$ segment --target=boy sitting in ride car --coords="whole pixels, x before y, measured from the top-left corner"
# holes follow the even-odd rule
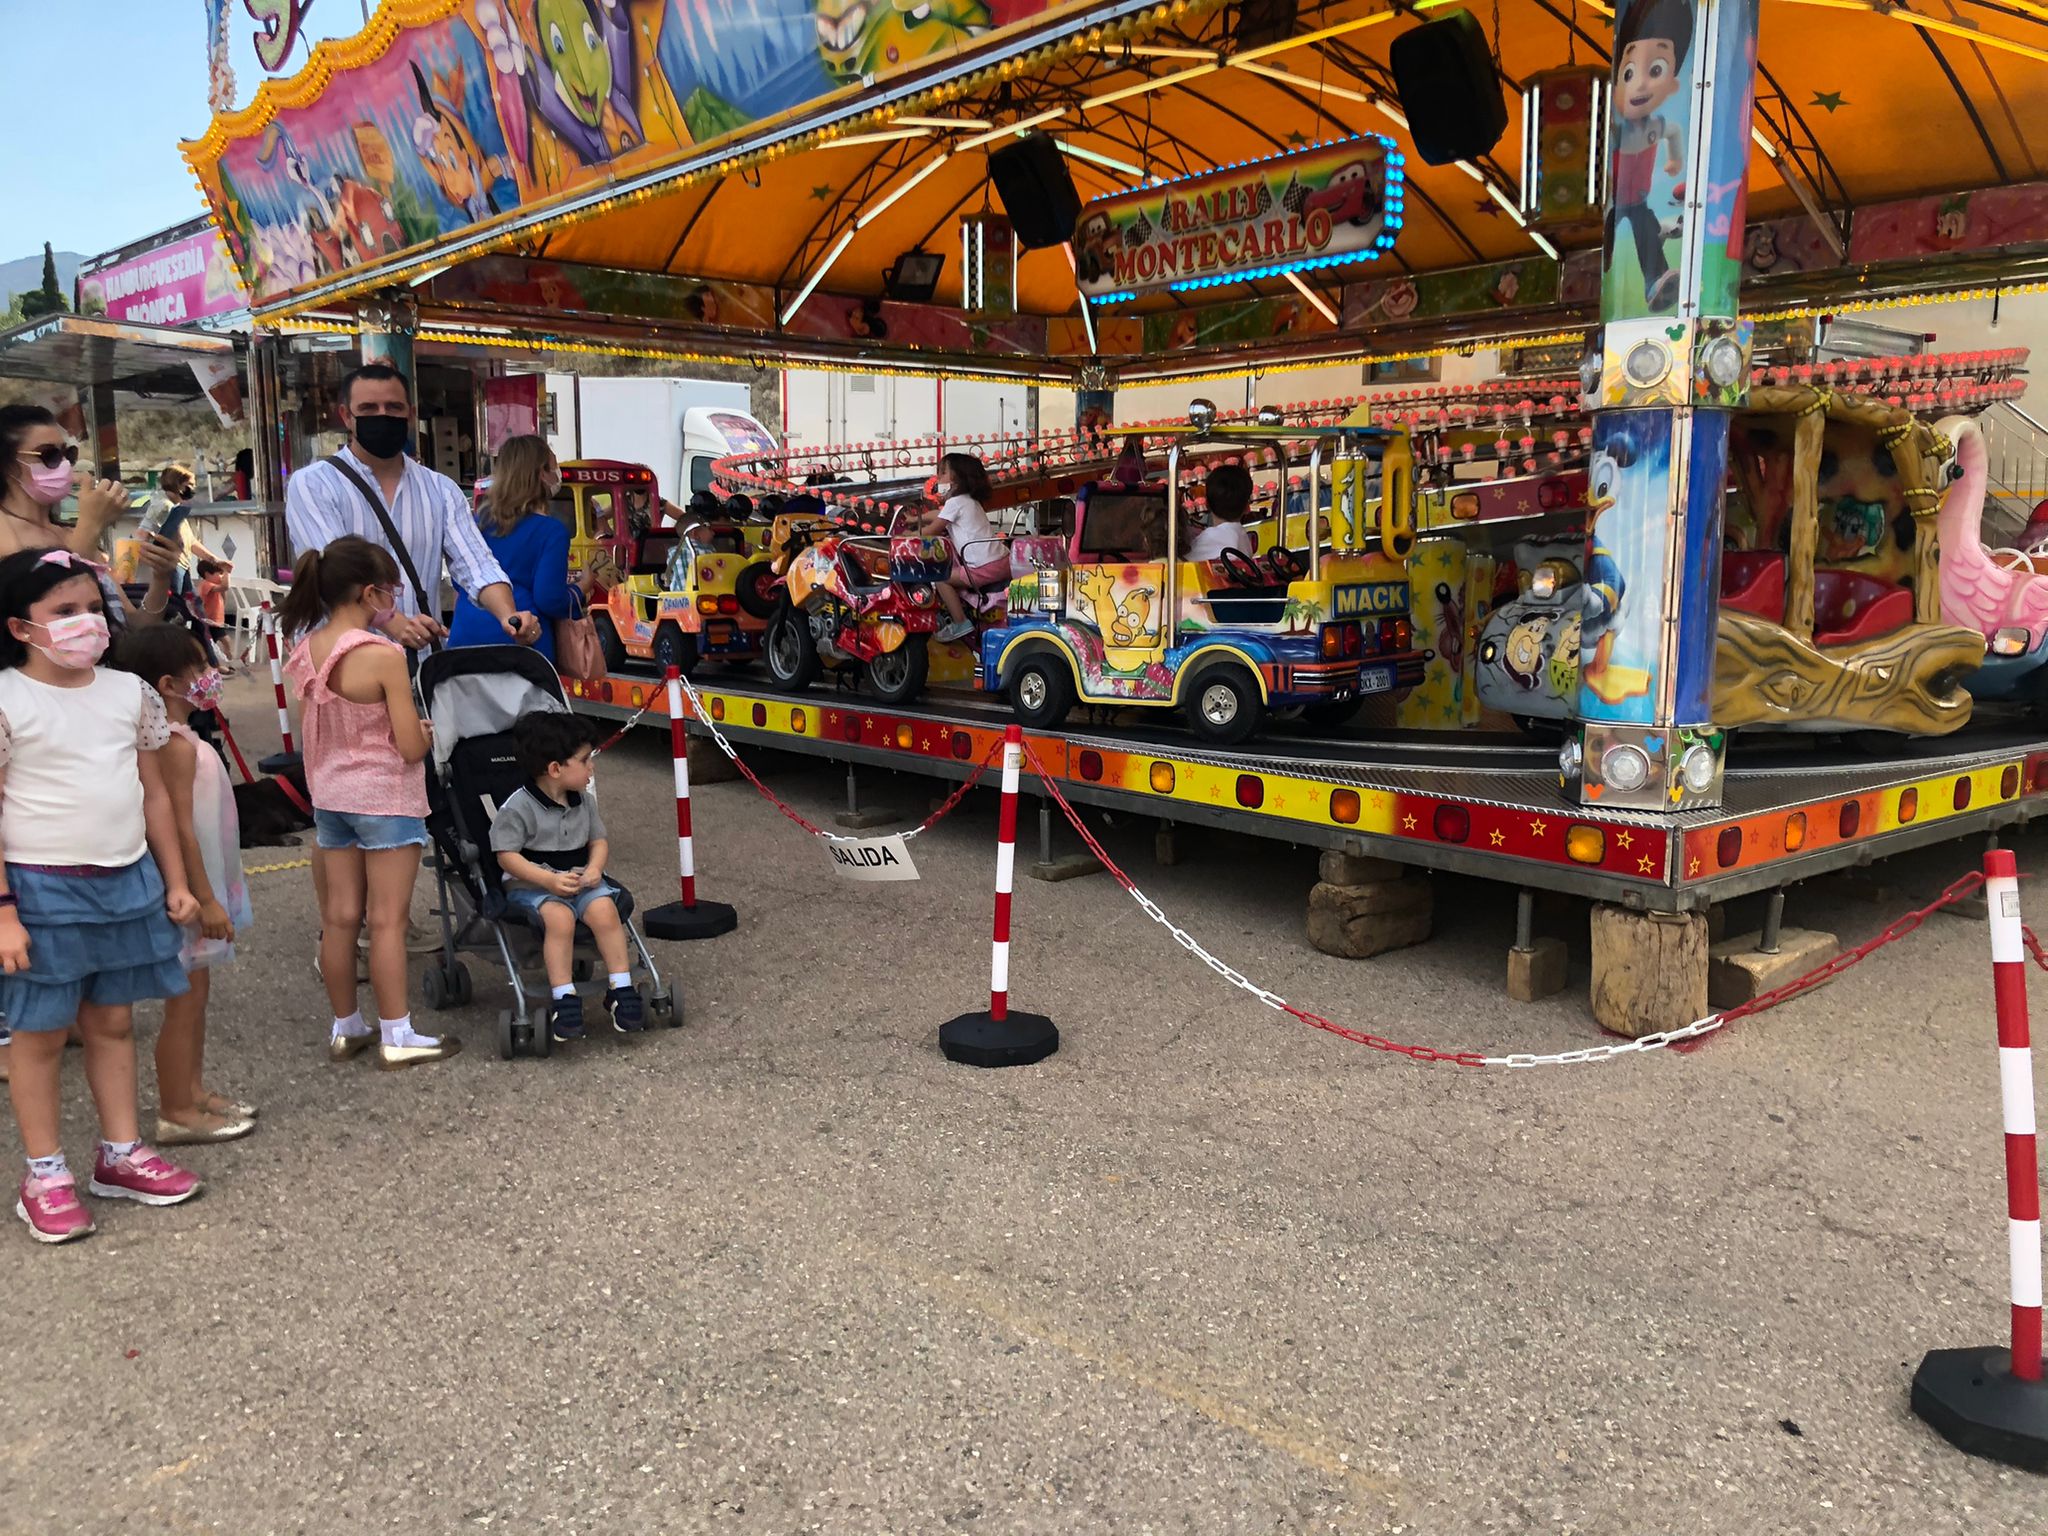
[[[584,1038],[582,1004],[573,986],[573,952],[578,922],[588,929],[609,972],[605,1008],[616,1032],[637,1032],[644,1027],[643,1002],[632,980],[624,925],[615,900],[618,888],[603,877],[610,844],[591,789],[593,745],[586,723],[563,711],[537,711],[522,716],[513,727],[514,744],[529,782],[506,800],[491,822],[491,846],[506,877],[504,894],[513,906],[536,914],[543,932],[543,958],[552,996],[547,1019],[551,1037],[558,1042]]]
[[[1249,557],[1254,551],[1253,537],[1242,525],[1254,493],[1251,473],[1241,464],[1224,464],[1211,471],[1205,483],[1205,497],[1210,523],[1196,534],[1185,558],[1197,562],[1218,560],[1225,549],[1233,549]]]

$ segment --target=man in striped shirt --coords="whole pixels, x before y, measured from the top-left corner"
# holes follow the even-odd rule
[[[428,587],[424,612],[409,580],[399,583],[397,611],[383,629],[389,637],[413,651],[446,634],[439,615],[439,585],[444,564],[454,583],[502,623],[508,639],[531,644],[541,632],[537,616],[516,610],[511,585],[489,549],[458,484],[408,457],[404,451],[413,416],[406,377],[390,365],[372,362],[355,369],[341,381],[341,404],[350,439],[339,456],[380,496],[419,577]],[[353,533],[389,550],[390,540],[361,490],[333,465],[321,461],[295,472],[287,483],[286,529],[295,554],[325,546],[334,539]]]

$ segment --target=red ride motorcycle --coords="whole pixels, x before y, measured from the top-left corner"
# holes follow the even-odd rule
[[[933,587],[951,572],[951,551],[944,538],[855,534],[827,523],[789,526],[779,548],[771,549],[772,565],[783,594],[764,635],[764,662],[775,684],[796,691],[817,680],[826,665],[864,667],[873,695],[883,703],[900,704],[919,696],[925,685],[929,667],[928,646],[942,610]]]

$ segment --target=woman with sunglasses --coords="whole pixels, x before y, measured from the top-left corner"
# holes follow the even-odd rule
[[[101,539],[128,506],[128,495],[118,483],[80,475],[76,467],[78,451],[54,414],[40,405],[0,405],[0,559],[25,549],[63,547],[92,565],[111,632],[117,636],[128,623],[161,621],[169,598],[169,578],[182,552],[178,545],[146,535],[140,542],[139,561],[149,568],[148,587],[139,613],[102,564]],[[75,487],[79,497],[77,526],[68,529],[54,522],[54,512]],[[10,1037],[5,1019],[0,1017],[0,1080],[7,1079]]]
[[[128,492],[116,481],[96,479],[77,470],[78,451],[52,411],[34,404],[0,405],[0,515],[0,558],[21,549],[60,546],[89,561],[103,561],[102,538],[129,505]],[[145,535],[140,541],[139,562],[149,570],[148,585],[139,611],[102,567],[97,573],[111,627],[117,635],[126,623],[156,621],[163,616],[169,597],[169,579],[183,552],[176,543]],[[54,522],[55,510],[76,488],[78,499],[77,526],[68,529]]]

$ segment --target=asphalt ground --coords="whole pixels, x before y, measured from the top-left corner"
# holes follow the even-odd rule
[[[1690,1050],[1527,1073],[1418,1065],[1316,1032],[1233,991],[1176,946],[1106,877],[1019,885],[1012,967],[1017,1002],[1059,1022],[1062,1050],[1032,1069],[975,1072],[940,1058],[937,1024],[985,1002],[995,800],[983,791],[914,847],[921,883],[856,886],[743,782],[701,787],[696,817],[703,891],[740,909],[741,929],[708,944],[654,946],[683,989],[686,1025],[505,1064],[492,1047],[504,981],[475,956],[476,1004],[449,1017],[470,1048],[446,1065],[391,1075],[325,1061],[310,879],[301,867],[253,876],[258,922],[215,985],[210,1079],[263,1108],[252,1139],[189,1152],[207,1193],[171,1211],[97,1202],[98,1235],[55,1250],[0,1232],[0,1281],[8,1290],[0,1522],[4,1532],[1425,1532],[2036,1533],[2048,1526],[2048,1483],[1959,1455],[1907,1412],[1910,1374],[1926,1349],[1998,1342],[2006,1325],[2004,1188],[1987,942],[1982,923],[1945,915],[1826,988]],[[1575,944],[1572,988],[1533,1007],[1504,999],[1513,900],[1505,889],[1445,878],[1430,944],[1361,963],[1319,956],[1302,937],[1313,853],[1190,829],[1175,868],[1153,866],[1149,823],[1106,831],[1149,893],[1226,958],[1295,1001],[1395,1039],[1504,1052],[1590,1045],[1583,906],[1551,916]],[[666,740],[643,730],[599,766],[618,873],[652,904],[674,880]],[[1876,901],[1825,880],[1793,892],[1788,921],[1862,939],[1972,863],[1974,844],[1883,867]],[[819,819],[840,805],[840,770],[766,758],[774,789]],[[267,684],[230,688],[244,750],[275,745]],[[870,775],[868,796],[921,818],[939,790],[927,781]],[[94,1135],[75,1055],[67,1077],[67,1148],[82,1161]]]

